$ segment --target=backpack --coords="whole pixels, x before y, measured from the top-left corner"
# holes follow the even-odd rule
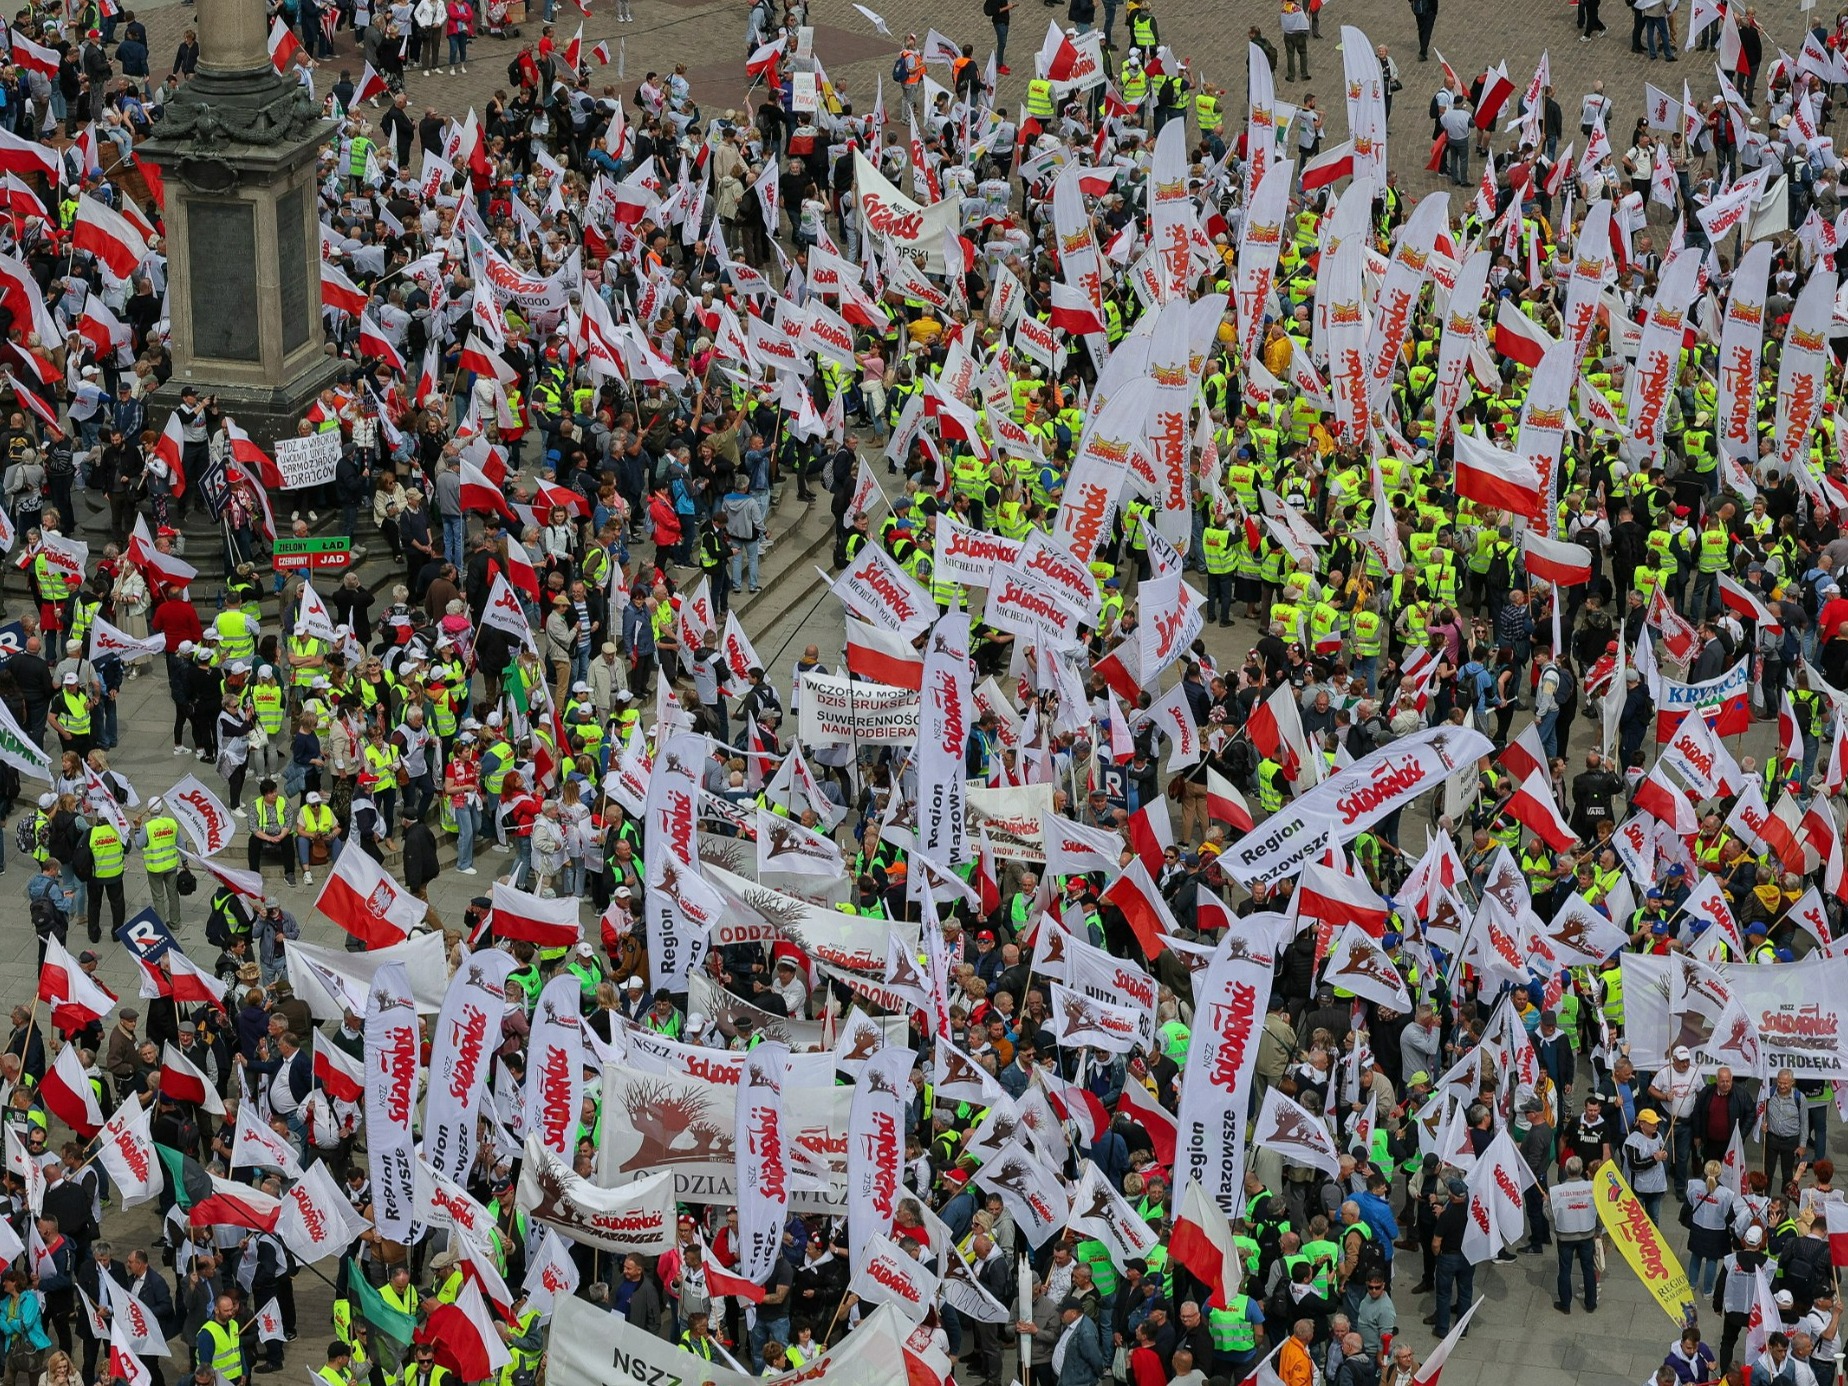
[[[1577,689],[1576,678],[1562,660],[1554,665],[1557,675],[1557,684],[1554,697],[1556,704],[1562,705],[1575,696]]]
[[[88,834],[78,841],[72,863],[73,871],[80,881],[89,882],[95,878],[94,858]]]
[[[1489,588],[1499,590],[1509,590],[1513,584],[1513,547],[1504,543],[1498,543],[1492,551],[1486,575],[1486,583]]]
[[[62,940],[68,926],[68,917],[48,896],[41,896],[31,901],[29,916],[34,933],[41,938],[54,936]]]
[[[31,856],[47,846],[48,824],[42,824],[36,814],[27,814],[17,821],[15,827],[15,848],[22,855]]]
[[[908,66],[905,58],[902,54],[895,60],[892,71],[892,80],[902,87],[906,83],[908,76]]]
[[[1370,1277],[1377,1275],[1383,1278],[1386,1274],[1387,1266],[1383,1249],[1380,1244],[1380,1233],[1374,1232],[1363,1239],[1357,1253],[1356,1267],[1349,1279],[1364,1286]]]
[[[1488,697],[1495,687],[1495,678],[1480,661],[1470,660],[1458,673],[1460,693],[1470,699],[1472,707],[1478,712],[1486,711]]]

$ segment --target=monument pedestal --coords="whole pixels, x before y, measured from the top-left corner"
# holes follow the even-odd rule
[[[154,404],[172,406],[186,385],[210,396],[264,447],[295,432],[296,421],[317,393],[337,376],[341,364],[326,353],[321,325],[320,240],[316,188],[318,150],[336,131],[298,84],[277,74],[268,61],[262,7],[234,0],[199,0],[198,30],[214,52],[202,53],[198,74],[169,101],[157,134],[136,151],[163,169],[173,376]]]

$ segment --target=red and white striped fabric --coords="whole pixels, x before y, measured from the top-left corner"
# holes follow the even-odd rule
[[[1648,813],[1662,822],[1668,824],[1677,836],[1689,836],[1698,830],[1697,818],[1685,792],[1668,781],[1659,763],[1638,785],[1632,796],[1632,806]]]
[[[181,1004],[210,1004],[223,1011],[225,984],[208,974],[176,948],[169,948],[159,964],[142,963],[143,977],[140,995],[147,999],[170,998]]]
[[[515,589],[523,593],[536,604],[540,601],[540,583],[537,570],[523,546],[511,536],[506,535],[508,580]]]
[[[1105,324],[1102,317],[1085,291],[1056,280],[1051,285],[1049,325],[1056,330],[1067,332],[1075,336],[1099,334],[1105,332]]]
[[[1240,1259],[1229,1220],[1196,1178],[1189,1176],[1171,1232],[1170,1255],[1212,1289],[1211,1303],[1226,1306],[1237,1293],[1241,1280]]]
[[[54,81],[58,78],[61,58],[57,50],[37,44],[14,29],[10,29],[7,36],[11,59],[15,64],[38,72]]]
[[[1301,184],[1306,191],[1329,185],[1341,178],[1352,175],[1354,167],[1354,151],[1352,139],[1332,146],[1319,155],[1303,164],[1301,171]]]
[[[1122,912],[1142,948],[1145,957],[1152,959],[1165,949],[1164,935],[1178,932],[1175,921],[1144,862],[1139,858],[1132,861],[1119,877],[1100,894],[1099,899],[1114,905]]]
[[[477,375],[491,375],[505,385],[510,385],[518,379],[517,374],[491,345],[483,341],[479,334],[471,332],[458,358],[458,370],[471,372]]]
[[[362,315],[369,301],[368,296],[343,272],[331,263],[323,263],[321,267],[321,293],[323,305],[354,316]]]
[[[279,73],[285,73],[293,60],[301,51],[301,46],[288,25],[279,18],[272,20],[267,43],[271,63]]]
[[[132,329],[117,318],[101,300],[100,295],[89,294],[75,328],[93,347],[99,358],[107,357],[119,348],[132,345]]]
[[[1300,709],[1292,689],[1286,684],[1253,709],[1247,723],[1247,733],[1253,745],[1262,756],[1275,760],[1282,769],[1285,778],[1294,781],[1302,776],[1305,767],[1311,763],[1311,753],[1301,721]]]
[[[47,937],[45,945],[45,956],[41,965],[37,996],[39,1001],[50,1006],[54,1024],[62,1033],[69,1035],[104,1017],[114,1008],[117,999],[114,994],[83,970],[77,961],[55,937]]]
[[[1523,536],[1524,562],[1529,574],[1563,587],[1580,585],[1590,582],[1593,555],[1585,547],[1548,538],[1530,527]]]
[[[364,67],[361,80],[355,92],[354,104],[385,94],[388,89],[385,79],[375,71],[369,62]]]
[[[1525,781],[1531,774],[1544,773],[1547,767],[1547,759],[1539,736],[1537,724],[1531,722],[1520,735],[1506,747],[1496,761],[1508,770],[1517,782]]]
[[[351,1103],[358,1103],[363,1097],[365,1085],[365,1070],[362,1060],[348,1054],[333,1045],[326,1032],[316,1034],[312,1061],[314,1077],[331,1099]]]
[[[1295,897],[1298,917],[1303,920],[1313,920],[1335,929],[1349,922],[1357,924],[1370,936],[1377,939],[1383,936],[1391,911],[1365,880],[1331,867],[1317,863],[1304,867]]]
[[[900,635],[856,618],[850,614],[846,616],[846,660],[848,672],[891,687],[921,690],[924,658]]]
[[[1178,1127],[1173,1116],[1158,1104],[1139,1081],[1125,1081],[1115,1111],[1140,1125],[1148,1135],[1158,1163],[1167,1168],[1173,1167],[1178,1137]]]
[[[60,171],[59,156],[50,146],[24,139],[4,129],[0,129],[0,169],[23,175],[39,174],[52,184],[58,182]]]
[[[1496,447],[1460,429],[1455,436],[1455,491],[1460,498],[1519,514],[1533,514],[1540,506],[1540,480],[1532,464],[1523,458]]]
[[[1247,802],[1236,786],[1209,766],[1207,774],[1207,803],[1209,819],[1223,822],[1246,832],[1251,831],[1255,825]]]
[[[162,1097],[188,1103],[216,1115],[223,1116],[225,1109],[222,1098],[201,1070],[184,1056],[172,1042],[164,1044],[158,1076]]]
[[[77,1044],[67,1044],[61,1048],[56,1060],[39,1084],[39,1093],[47,1109],[87,1140],[100,1130],[104,1120],[96,1094],[82,1065]]]
[[[105,265],[116,279],[128,280],[148,254],[147,240],[132,222],[94,197],[81,196],[72,229],[72,246],[94,256]]]
[[[478,512],[492,510],[514,524],[518,521],[501,489],[491,484],[481,470],[464,458],[459,458],[459,465],[461,476],[461,499],[464,510]]]
[[[362,356],[384,363],[397,373],[402,374],[405,370],[405,363],[401,355],[385,336],[381,328],[367,311],[360,314],[359,351]]]
[[[1566,851],[1577,841],[1577,836],[1570,828],[1561,814],[1545,778],[1537,774],[1529,774],[1521,783],[1506,805],[1506,811],[1517,821],[1541,838],[1556,851]]]
[[[154,455],[168,468],[176,494],[184,490],[187,481],[183,459],[183,449],[184,445],[182,427],[178,412],[171,412],[163,429],[154,446]]]
[[[577,899],[573,897],[545,899],[497,881],[492,887],[490,928],[496,936],[517,941],[523,940],[544,948],[568,948],[579,942],[583,936]]]
[[[403,942],[425,916],[428,908],[363,852],[345,851],[341,853],[315,901],[316,908],[352,936],[361,940],[370,949]]]
[[[1718,590],[1724,604],[1744,619],[1754,622],[1761,628],[1772,631],[1779,631],[1783,629],[1779,616],[1768,608],[1758,596],[1722,572],[1718,577]]]

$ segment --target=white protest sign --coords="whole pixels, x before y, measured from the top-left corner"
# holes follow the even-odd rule
[[[282,478],[282,490],[293,490],[331,483],[341,452],[341,435],[339,430],[331,429],[324,432],[278,440],[274,447],[275,461]]]

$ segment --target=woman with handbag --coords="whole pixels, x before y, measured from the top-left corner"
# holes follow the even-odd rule
[[[24,1270],[13,1266],[0,1278],[0,1332],[5,1338],[5,1367],[0,1386],[34,1386],[51,1347],[51,1340],[42,1323],[39,1296],[28,1292],[28,1276]]]

